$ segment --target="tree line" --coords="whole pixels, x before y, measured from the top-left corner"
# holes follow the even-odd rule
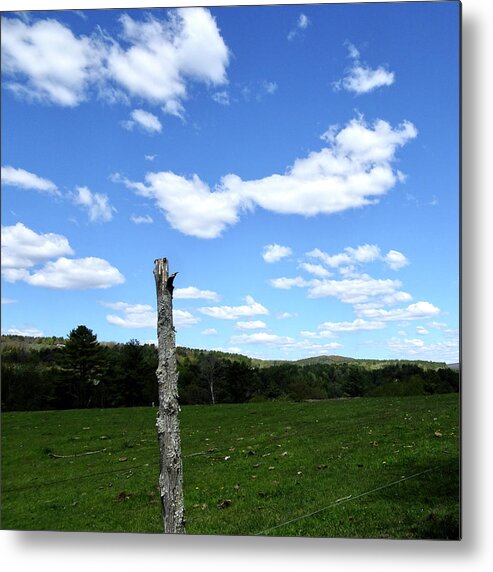
[[[20,343],[2,344],[1,377],[1,398],[3,411],[148,406],[158,403],[156,371],[158,361],[156,346],[149,344],[142,345],[135,339],[123,344],[101,344],[91,329],[81,325],[71,331],[66,339],[52,338],[47,343],[37,346]],[[396,362],[375,369],[352,363],[319,363],[304,365],[288,362],[262,367],[245,356],[177,347],[177,358],[179,374],[178,388],[180,404],[203,404],[236,403],[270,400],[298,400],[370,396],[446,393],[459,391],[459,373],[449,368],[427,369],[411,362]]]

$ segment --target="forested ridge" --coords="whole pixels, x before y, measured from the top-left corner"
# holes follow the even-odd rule
[[[177,356],[179,375],[179,399],[181,404],[240,403],[251,401],[325,399],[368,396],[427,394],[457,392],[459,388],[459,372],[448,367],[444,363],[401,360],[359,360],[337,356],[321,356],[293,362],[271,362],[254,359],[238,354],[178,347]],[[157,403],[157,385],[156,381],[157,349],[153,344],[141,344],[135,339],[126,343],[98,342],[96,335],[85,326],[77,326],[67,337],[31,338],[20,336],[2,336],[1,367],[2,410],[32,410],[148,406]]]

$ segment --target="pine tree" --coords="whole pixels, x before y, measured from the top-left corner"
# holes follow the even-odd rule
[[[101,366],[101,357],[100,346],[97,340],[97,336],[90,329],[83,325],[79,325],[70,332],[64,348],[64,368],[68,374],[67,380],[69,384],[69,392],[73,400],[73,404],[77,407],[86,407],[90,405],[94,387],[100,382]]]

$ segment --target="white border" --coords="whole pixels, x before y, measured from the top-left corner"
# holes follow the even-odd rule
[[[487,569],[487,561],[493,561],[491,534],[492,524],[491,418],[493,378],[487,375],[492,368],[492,296],[491,265],[493,197],[490,173],[492,146],[489,136],[493,127],[491,105],[493,99],[491,73],[493,2],[482,0],[463,0],[463,128],[462,269],[463,457],[463,540],[459,543],[412,541],[382,541],[287,538],[270,539],[245,537],[168,537],[152,535],[89,534],[0,531],[0,560],[4,570],[11,572],[30,570],[43,572],[116,571],[162,571],[174,567],[179,572],[198,569],[202,571],[268,571],[354,570],[403,571],[428,570],[454,572],[468,570],[481,571]],[[203,5],[265,4],[269,2],[187,1],[164,2],[130,0],[80,1],[64,0],[1,0],[0,11],[47,9],[133,7],[160,7],[183,5]],[[295,1],[285,0],[282,4],[301,4]]]

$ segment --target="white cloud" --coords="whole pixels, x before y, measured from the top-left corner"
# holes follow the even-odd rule
[[[153,307],[146,304],[131,304],[123,302],[110,303],[106,302],[101,302],[102,305],[109,308],[123,313],[123,317],[118,315],[110,314],[105,317],[108,323],[125,328],[157,328],[157,316]]]
[[[382,297],[381,301],[386,305],[394,305],[400,303],[409,302],[412,300],[412,296],[409,293],[401,291],[397,291],[397,292],[386,295]]]
[[[360,117],[351,121],[340,131],[331,135],[328,146],[301,159],[297,159],[285,174],[274,174],[258,180],[243,181],[238,175],[227,174],[213,190],[195,174],[189,179],[171,172],[146,173],[145,182],[134,182],[115,174],[112,180],[122,182],[142,196],[155,200],[157,205],[164,213],[171,226],[182,233],[202,238],[214,238],[220,236],[226,227],[237,223],[241,212],[259,207],[280,214],[296,214],[306,216],[337,213],[349,209],[373,204],[399,181],[399,174],[391,168],[397,149],[416,137],[417,131],[413,124],[406,121],[394,129],[386,121],[378,120],[371,127]]]
[[[422,326],[417,326],[416,329],[416,333],[420,335],[424,335],[429,334],[429,331],[425,328]]]
[[[187,96],[186,81],[191,80],[216,85],[224,84],[226,80],[226,68],[229,62],[229,51],[210,12],[202,8],[182,8],[171,12],[168,21],[160,20],[150,16],[144,22],[138,22],[126,14],[119,19],[123,29],[122,36],[129,48],[114,43],[110,48],[107,63],[109,75],[131,95],[142,98],[151,103],[162,105],[165,112],[181,116],[183,112],[182,102]]]
[[[355,305],[357,309],[362,311],[371,308],[379,307],[383,304],[391,305],[412,299],[408,293],[397,290],[401,285],[401,281],[388,279],[376,279],[366,274],[359,274],[354,277],[344,278],[339,280],[331,279],[318,279],[306,280],[300,276],[292,277],[271,278],[269,282],[274,288],[288,290],[294,287],[308,288],[308,298],[334,297],[344,303]]]
[[[272,95],[276,93],[278,89],[278,85],[276,82],[270,81],[265,81],[263,85],[265,90],[267,94]]]
[[[361,317],[383,321],[410,320],[428,318],[438,315],[440,313],[440,309],[429,302],[423,301],[419,301],[419,302],[412,304],[405,308],[393,309],[394,310],[376,309],[369,308],[359,310],[358,313]]]
[[[132,214],[130,218],[132,219],[130,220],[136,224],[151,224],[154,222],[152,217],[149,215],[134,215]]]
[[[267,328],[267,324],[264,322],[260,320],[254,320],[252,321],[238,321],[236,324],[236,328],[242,330],[246,330],[263,329]]]
[[[358,318],[350,322],[325,322],[319,325],[318,328],[321,332],[343,332],[366,331],[371,331],[381,329],[385,327],[385,323],[374,321],[369,321]]]
[[[258,315],[265,315],[269,314],[269,310],[255,300],[250,296],[246,296],[246,305],[238,306],[225,306],[205,307],[199,308],[200,312],[211,317],[220,319],[233,320],[243,317],[250,317]]]
[[[366,275],[361,275],[361,277],[354,279],[330,280],[322,280],[309,288],[308,298],[334,297],[345,303],[352,304],[364,303],[372,298],[393,294],[401,284],[399,281],[387,279],[376,279]]]
[[[311,285],[316,281],[308,281],[299,276],[293,278],[283,277],[272,279],[269,282],[274,288],[287,290],[293,287],[305,287]]]
[[[25,269],[53,258],[64,255],[72,255],[73,251],[66,237],[53,233],[39,234],[28,228],[22,222],[15,225],[2,227],[1,234],[2,269],[6,270],[11,269]],[[8,273],[4,276],[8,280]]]
[[[258,103],[264,100],[265,96],[272,96],[277,92],[279,85],[274,81],[262,80],[264,81],[253,81],[242,85],[240,93],[244,101],[249,102],[256,102]]]
[[[117,175],[113,175],[112,180],[116,182],[122,182],[128,187],[133,189],[141,196],[155,200],[158,206],[164,213],[170,225],[182,233],[200,238],[214,238],[220,235],[227,226],[235,224],[239,219],[239,212],[241,199],[238,194],[219,190],[213,193],[210,192],[208,187],[195,175],[189,180],[170,172],[160,172],[156,173],[148,173],[145,178],[146,183],[134,183]]]
[[[307,28],[311,22],[309,18],[303,13],[301,13],[298,18],[295,28],[294,28],[289,32],[287,37],[290,42],[302,34]]]
[[[240,345],[244,344],[261,345],[272,348],[276,348],[286,352],[303,350],[306,351],[313,351],[322,352],[329,351],[343,347],[340,343],[336,342],[322,343],[316,343],[311,340],[297,340],[289,336],[284,336],[263,332],[258,332],[250,334],[242,334],[231,336],[230,343]]]
[[[432,322],[428,322],[427,325],[428,326],[434,329],[441,331],[446,335],[450,337],[451,336],[458,336],[459,330],[454,328],[450,328],[446,323],[433,321]]]
[[[173,316],[174,326],[177,328],[189,327],[194,325],[200,321],[199,317],[193,315],[191,312],[183,310],[175,309],[173,312]]]
[[[390,250],[385,256],[385,260],[389,267],[394,270],[398,270],[408,265],[409,263],[408,259],[401,252],[394,250]]]
[[[16,327],[9,328],[5,330],[1,330],[3,335],[13,335],[31,337],[43,337],[44,333],[40,330],[38,328],[32,327],[27,326],[27,327],[16,328]]]
[[[386,255],[382,255],[379,246],[372,244],[364,244],[355,248],[351,247],[346,247],[343,252],[332,255],[330,255],[317,248],[307,253],[307,256],[318,259],[328,266],[334,268],[346,267],[378,261],[384,261],[392,270],[398,270],[410,263],[404,254],[396,250],[390,250]]]
[[[125,328],[157,328],[157,314],[155,310],[151,305],[145,304],[131,304],[124,302],[118,302],[114,303],[106,302],[101,302],[102,305],[111,309],[121,312],[123,316],[112,314],[106,315],[106,320],[111,324]],[[187,327],[195,324],[200,321],[200,318],[193,316],[190,312],[182,310],[173,309],[173,323],[176,328]]]
[[[1,300],[1,304],[4,305],[8,305],[17,303],[17,300],[5,297],[2,297]]]
[[[13,186],[25,189],[34,190],[51,194],[56,195],[60,194],[55,184],[51,181],[40,177],[23,169],[11,167],[12,166],[1,166],[1,180],[3,185],[9,186]]]
[[[309,263],[301,263],[298,267],[303,270],[314,275],[322,278],[330,275],[329,271],[321,265],[317,264]]]
[[[162,130],[162,125],[158,117],[151,113],[140,109],[134,109],[130,114],[131,119],[121,122],[121,125],[126,129],[131,131],[136,126],[140,127],[145,132],[150,134],[155,133],[160,133]]]
[[[63,256],[75,254],[66,237],[54,233],[38,234],[21,223],[12,226],[2,227],[2,274],[6,281],[11,282],[23,281],[33,286],[40,286],[57,289],[74,289],[105,288],[125,282],[125,277],[105,260],[93,257],[77,259],[69,259]],[[46,264],[37,270],[29,270],[34,266],[41,263]],[[53,258],[58,258],[54,261],[48,261]]]
[[[358,60],[360,56],[360,53],[358,49],[353,44],[348,42],[347,44],[346,42],[346,46],[348,50],[348,56],[353,59]]]
[[[73,196],[73,201],[75,205],[82,206],[87,212],[91,222],[101,221],[102,222],[109,222],[113,217],[113,212],[115,209],[110,205],[108,195],[97,193],[93,193],[86,187],[77,187],[76,192]]]
[[[157,156],[158,155],[145,154],[147,155],[144,155],[145,160],[153,162]]]
[[[68,107],[75,107],[86,98],[89,84],[94,78],[101,63],[101,52],[92,40],[86,37],[76,38],[69,28],[52,19],[40,20],[32,24],[26,23],[18,19],[2,17],[1,21],[2,43],[2,64],[4,73],[11,78],[5,82],[5,86],[17,94],[34,101],[40,101]]]
[[[223,90],[215,93],[212,95],[212,99],[217,103],[221,105],[228,106],[230,105],[230,99],[229,94],[227,91]]]
[[[282,312],[276,317],[281,320],[290,318],[295,317],[298,315],[293,313],[287,312]]]
[[[334,338],[335,336],[331,331],[327,330],[325,331],[315,332],[307,330],[303,330],[299,333],[303,338],[316,339]]]
[[[407,357],[411,359],[421,359],[437,361],[443,361],[447,363],[454,363],[459,361],[459,346],[458,339],[447,340],[442,342],[437,342],[428,344],[422,339],[416,338],[406,339],[392,338],[387,341],[388,348],[393,352],[396,353],[401,357]]]
[[[368,93],[382,86],[389,86],[393,84],[395,79],[395,74],[387,69],[383,66],[379,66],[374,69],[365,64],[360,62],[360,53],[354,45],[348,44],[349,57],[353,60],[352,66],[346,70],[343,78],[333,83],[333,86],[336,91],[341,89],[358,94],[358,95]]]
[[[411,350],[412,351],[423,348],[425,346],[425,342],[421,339],[416,338],[412,339],[406,339],[402,340],[394,338],[387,341],[390,348],[394,351],[407,351]]]
[[[202,290],[194,286],[190,286],[185,288],[175,288],[173,295],[175,299],[201,299],[215,301],[219,299],[219,295],[215,292],[210,290]]]
[[[265,246],[263,250],[262,256],[265,262],[270,263],[278,262],[280,260],[292,254],[292,249],[289,247],[276,244],[271,244]]]
[[[39,286],[56,289],[75,289],[79,290],[96,288],[97,289],[103,289],[123,283],[125,280],[124,276],[114,267],[105,260],[100,258],[92,257],[77,259],[69,259],[62,257],[55,261],[46,263],[42,268],[31,273],[26,272],[21,279],[33,286]]]
[[[227,82],[226,71],[231,55],[210,12],[203,8],[181,8],[167,12],[168,19],[159,19],[149,15],[142,21],[136,21],[126,14],[119,19],[122,29],[119,39],[113,38],[105,31],[97,28],[91,37],[75,36],[69,28],[53,19],[46,19],[31,23],[15,18],[2,18],[2,66],[7,78],[4,85],[18,95],[32,100],[74,108],[95,92],[100,98],[113,103],[117,101],[128,101],[129,96],[160,106],[166,113],[183,116],[183,102],[187,97],[187,84],[191,81],[220,86]]]
[[[206,328],[200,333],[203,335],[208,336],[217,335],[218,333],[216,329],[214,328]]]
[[[298,27],[301,29],[306,29],[308,26],[310,22],[309,18],[304,14],[300,14],[298,21]]]

